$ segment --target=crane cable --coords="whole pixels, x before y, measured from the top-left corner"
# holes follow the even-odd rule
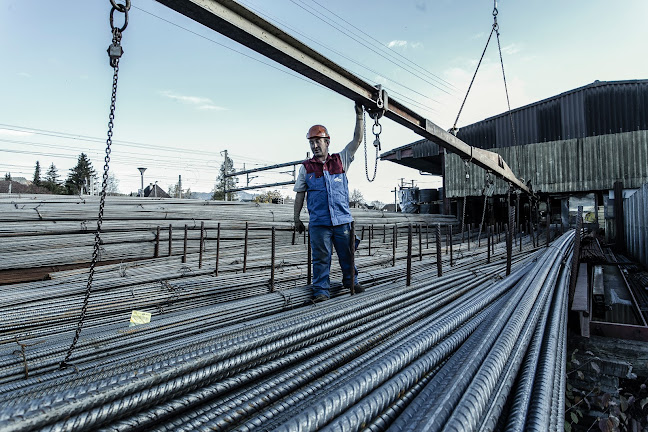
[[[90,266],[86,289],[80,316],[72,343],[68,350],[64,359],[60,365],[61,370],[71,365],[69,361],[79,339],[87,311],[93,280],[95,267],[99,257],[101,240],[100,236],[104,210],[109,168],[115,112],[117,87],[119,66],[119,60],[123,53],[121,45],[121,37],[128,24],[128,12],[131,6],[131,0],[125,0],[125,4],[116,3],[115,0],[110,0],[112,7],[110,14],[110,24],[112,31],[112,43],[108,49],[108,54],[110,58],[110,64],[114,70],[113,77],[112,90],[108,128],[104,163],[104,169],[102,181],[102,190],[100,196],[99,210],[92,258]],[[114,26],[114,11],[118,11],[124,14],[124,24],[120,27]]]

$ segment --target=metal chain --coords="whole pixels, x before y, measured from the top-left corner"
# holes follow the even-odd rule
[[[101,237],[100,237],[103,218],[107,185],[114,123],[118,77],[119,68],[118,65],[122,53],[121,44],[122,31],[126,28],[128,21],[128,11],[130,7],[130,0],[126,0],[126,5],[115,4],[114,0],[110,0],[113,6],[110,15],[110,22],[112,30],[112,44],[108,50],[110,58],[110,63],[114,70],[108,127],[102,182],[102,186],[94,245],[85,294],[79,320],[72,343],[68,350],[64,359],[60,365],[60,369],[69,366],[69,360],[78,342],[86,315],[93,282],[95,267],[99,259]],[[115,9],[125,14],[125,22],[121,28],[113,26],[113,16]]]
[[[379,147],[374,144],[376,152],[375,160],[373,177],[371,179],[369,176],[368,164],[367,153],[367,144],[366,121],[366,111],[363,111],[363,124],[364,146],[364,153],[365,167],[366,177],[369,182],[373,182],[375,180],[377,172],[377,168]],[[379,125],[378,121],[378,117],[376,115],[374,126],[377,124]],[[377,134],[374,133],[378,139],[380,132]],[[373,126],[372,131],[373,133]]]

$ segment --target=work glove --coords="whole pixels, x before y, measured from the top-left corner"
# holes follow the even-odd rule
[[[298,233],[300,234],[304,232],[305,230],[305,226],[300,219],[295,219],[295,227]]]

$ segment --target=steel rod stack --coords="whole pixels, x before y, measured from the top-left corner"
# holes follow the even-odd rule
[[[564,342],[564,285],[568,271],[561,266],[573,243],[573,231],[556,240],[555,247],[513,256],[511,276],[505,277],[504,244],[500,247],[498,262],[474,266],[474,254],[466,269],[457,266],[441,278],[427,262],[412,262],[412,284],[406,288],[402,276],[405,262],[383,268],[385,275],[367,283],[367,293],[351,297],[335,291],[333,300],[314,306],[303,305],[310,292],[303,286],[259,293],[235,300],[176,311],[146,325],[134,327],[104,323],[83,334],[72,360],[77,369],[58,370],[56,364],[73,330],[63,332],[26,347],[26,358],[7,350],[4,360],[14,356],[13,374],[0,380],[0,430],[250,430],[355,430],[416,429],[413,425],[474,430],[506,417],[513,425],[516,420],[504,407],[513,383],[523,399],[526,382],[517,375],[535,367],[532,385],[541,389],[528,400],[522,430],[562,425],[555,396],[560,364],[551,362]],[[548,420],[538,416],[549,408]],[[25,378],[25,366],[35,374]],[[244,277],[255,277],[251,270]]]

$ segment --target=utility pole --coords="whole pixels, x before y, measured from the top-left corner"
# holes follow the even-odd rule
[[[394,205],[395,203],[394,211],[396,212],[398,211],[397,198],[397,187],[395,187],[393,191],[390,192],[394,192]]]
[[[182,186],[181,175],[179,175],[178,188],[179,198],[182,199]]]
[[[223,181],[222,179],[223,185],[223,201],[227,201],[226,184],[226,178],[228,178],[224,175],[228,174],[228,168],[227,164],[228,158],[228,150],[224,150],[224,154],[223,173]]]

